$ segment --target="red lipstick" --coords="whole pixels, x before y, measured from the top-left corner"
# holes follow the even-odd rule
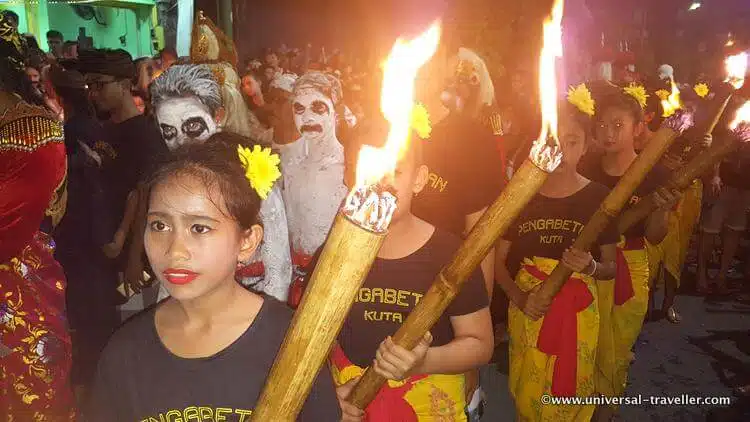
[[[172,284],[179,285],[184,285],[189,283],[193,281],[199,274],[189,270],[169,268],[162,273],[167,281]]]

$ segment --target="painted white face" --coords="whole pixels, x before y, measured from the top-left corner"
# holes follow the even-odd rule
[[[163,137],[169,149],[173,150],[182,145],[195,142],[202,142],[218,131],[218,126],[208,107],[203,104],[195,97],[184,97],[180,98],[171,98],[161,102],[155,109],[156,117]]]
[[[295,124],[302,137],[311,141],[319,141],[331,137],[335,137],[335,114],[333,102],[327,97],[315,89],[310,88],[306,88],[297,92],[297,94],[294,98],[293,107]]]

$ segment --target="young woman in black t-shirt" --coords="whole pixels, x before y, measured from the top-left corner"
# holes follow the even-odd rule
[[[173,152],[149,180],[148,214],[144,240],[146,253],[156,276],[172,296],[131,319],[115,334],[102,354],[87,417],[88,421],[99,422],[154,420],[249,420],[291,319],[292,311],[278,301],[248,291],[235,280],[235,270],[239,263],[251,257],[263,238],[263,230],[257,222],[261,196],[267,194],[278,175],[278,158],[257,146],[252,150],[237,150],[248,139],[220,132],[203,144],[187,146]],[[322,369],[300,415],[301,421],[335,421],[340,419],[340,410],[328,369]]]
[[[598,347],[599,315],[596,280],[606,280],[614,277],[617,234],[610,228],[602,234],[593,255],[570,247],[574,240],[608,193],[608,189],[578,174],[577,165],[590,140],[591,117],[567,104],[560,108],[559,138],[563,154],[563,162],[549,177],[538,193],[517,218],[496,246],[501,257],[499,284],[511,300],[508,320],[510,339],[510,366],[509,383],[516,407],[516,413],[521,420],[538,421],[555,419],[561,421],[590,420],[595,406],[558,406],[539,401],[544,395],[585,397],[594,395],[595,361]],[[535,294],[546,278],[559,263],[575,272],[550,304],[545,303]]]
[[[597,389],[599,393],[611,396],[622,396],[626,384],[629,367],[633,357],[632,349],[639,334],[648,308],[650,268],[656,268],[655,259],[650,259],[646,245],[659,245],[667,234],[669,212],[676,201],[676,196],[668,191],[664,196],[656,195],[656,200],[662,205],[646,219],[625,232],[617,250],[617,272],[614,284],[602,284],[599,291],[600,307],[603,319],[611,322],[601,326],[600,341],[600,352],[597,358]],[[581,174],[612,189],[637,157],[634,146],[635,140],[644,131],[643,111],[637,100],[620,89],[616,89],[597,99],[595,134],[602,153],[586,155],[579,166]],[[654,192],[669,176],[669,171],[658,163],[646,176],[633,194],[627,207],[635,204],[642,198]]]
[[[412,212],[412,200],[428,183],[428,167],[422,164],[421,141],[415,136],[406,155],[397,165],[393,183],[396,193],[398,207],[393,216],[387,236],[363,284],[344,324],[331,356],[334,381],[347,390],[371,363],[374,371],[390,380],[367,408],[366,420],[412,422],[427,420],[466,421],[467,386],[465,373],[476,369],[490,360],[493,350],[493,335],[487,290],[480,269],[475,270],[458,295],[419,345],[411,352],[395,344],[391,338],[430,287],[443,266],[450,260],[460,245],[460,239],[416,217]],[[343,401],[342,406],[349,422],[365,416],[361,411]],[[346,397],[345,390],[339,397]]]

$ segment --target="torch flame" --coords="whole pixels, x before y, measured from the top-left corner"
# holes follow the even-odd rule
[[[727,74],[727,78],[725,82],[730,83],[735,89],[739,89],[743,86],[748,66],[748,54],[744,52],[742,53],[728,57],[725,61],[725,66]]]
[[[543,45],[540,55],[539,85],[542,120],[542,128],[538,139],[534,143],[529,158],[540,167],[548,171],[553,171],[559,164],[561,157],[559,153],[559,146],[557,128],[558,124],[557,95],[557,82],[556,69],[557,59],[562,57],[563,53],[562,36],[562,21],[564,6],[564,0],[555,0],[550,16],[545,20],[543,27]]]
[[[671,81],[671,94],[665,99],[661,101],[662,109],[663,107],[663,113],[662,117],[669,117],[675,114],[676,111],[682,107],[680,97],[680,93],[679,89],[673,79]]]
[[[411,41],[406,41],[400,38],[395,43],[383,67],[384,73],[381,94],[381,111],[390,126],[386,144],[382,149],[364,145],[360,151],[357,164],[356,181],[358,186],[377,184],[383,177],[394,173],[397,162],[406,150],[410,136],[410,120],[415,101],[415,81],[419,68],[427,62],[437,50],[441,31],[440,21],[436,21],[423,33]]]
[[[750,124],[750,100],[742,105],[737,111],[733,120],[728,127],[732,130],[734,130],[742,123]]]

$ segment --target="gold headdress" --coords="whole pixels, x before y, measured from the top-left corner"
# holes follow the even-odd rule
[[[202,11],[198,11],[192,31],[190,56],[193,63],[198,64],[209,64],[226,62],[235,67],[237,66],[238,58],[236,50],[233,41],[222,32],[209,18],[204,15]]]
[[[567,98],[568,102],[574,106],[583,113],[589,116],[594,116],[595,112],[595,102],[590,91],[584,83],[574,87],[572,86],[568,88]]]
[[[649,95],[646,90],[644,86],[635,83],[631,83],[631,84],[624,88],[623,89],[625,93],[633,97],[638,103],[642,109],[646,108]]]

